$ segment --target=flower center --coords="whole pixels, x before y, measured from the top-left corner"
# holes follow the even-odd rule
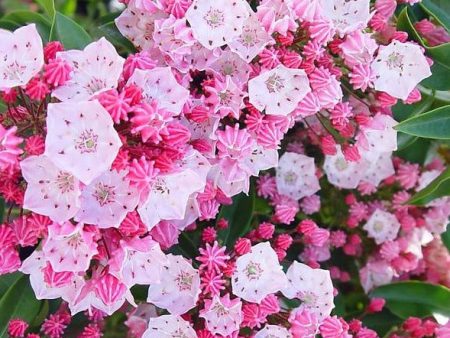
[[[181,271],[175,280],[178,286],[179,291],[183,291],[190,290],[192,285],[193,279],[193,275],[185,271]]]
[[[247,266],[245,270],[245,273],[248,279],[251,280],[258,280],[261,276],[263,272],[263,270],[259,264],[255,262],[250,262]]]
[[[265,84],[270,94],[271,93],[279,92],[285,87],[284,83],[284,79],[280,76],[277,74],[272,74],[265,82]]]
[[[74,177],[70,174],[66,172],[60,171],[57,176],[56,180],[56,184],[61,193],[67,193],[73,191],[74,189],[75,182],[74,181]]]
[[[85,129],[80,135],[77,141],[76,140],[75,148],[79,150],[82,154],[85,153],[94,153],[97,151],[98,135],[94,133],[92,129]]]
[[[217,28],[223,25],[224,21],[224,13],[221,11],[217,9],[210,8],[210,10],[205,14],[204,19],[211,28]]]
[[[100,182],[96,184],[95,191],[93,194],[93,196],[102,207],[114,201],[114,195],[115,197],[114,189],[113,187],[105,184],[101,182]]]

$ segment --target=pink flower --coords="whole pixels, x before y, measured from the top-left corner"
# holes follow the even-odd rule
[[[290,9],[284,1],[278,0],[263,0],[258,7],[256,15],[264,28],[270,34],[277,32],[282,35],[286,35],[288,30],[294,32],[297,27],[293,14]]]
[[[25,332],[29,326],[28,323],[21,319],[11,319],[8,324],[8,334],[12,337],[23,337],[25,336]]]
[[[219,247],[218,243],[214,242],[213,246],[206,244],[205,248],[199,248],[200,256],[196,258],[199,262],[203,263],[199,266],[200,270],[205,269],[209,271],[215,270],[213,271],[219,272],[222,268],[226,266],[226,262],[230,257],[225,254],[226,247]]]
[[[13,246],[9,245],[11,246],[4,246],[0,247],[0,275],[1,275],[14,272],[18,270],[21,265],[21,261],[19,256],[19,252]]]
[[[299,310],[294,312],[289,319],[291,325],[290,332],[293,336],[293,338],[313,338],[315,337],[319,327],[319,322],[317,316],[313,313],[305,309],[303,310]]]
[[[61,86],[65,84],[70,78],[70,74],[72,70],[72,68],[69,62],[63,59],[59,58],[55,58],[50,60],[44,67],[44,77],[47,83],[55,87]]]
[[[97,252],[97,244],[94,240],[94,233],[84,228],[83,224],[80,223],[76,225],[67,222],[62,224],[54,223],[48,227],[49,235],[42,248],[45,256],[52,265],[53,269],[58,272],[65,271],[83,272],[87,270],[90,264],[91,259]]]
[[[348,325],[336,316],[332,316],[325,319],[319,328],[322,337],[327,338],[349,338],[352,336],[347,333]]]
[[[24,140],[16,135],[17,129],[16,125],[6,130],[0,123],[0,169],[2,170],[13,169],[18,163],[18,156],[24,152],[18,147]]]
[[[63,337],[63,335],[68,324],[63,317],[59,314],[51,314],[44,322],[41,327],[41,331],[50,338],[59,338]]]

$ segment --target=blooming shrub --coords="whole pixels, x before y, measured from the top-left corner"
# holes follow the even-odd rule
[[[220,337],[290,338],[313,337],[450,337],[450,292],[448,219],[450,215],[446,145],[423,139],[449,139],[448,106],[444,106],[449,83],[441,80],[448,68],[448,22],[431,1],[359,0],[265,0],[248,3],[244,0],[127,0],[105,37],[93,39],[70,18],[56,11],[54,2],[39,1],[49,18],[33,12],[20,28],[0,31],[0,92],[5,108],[0,121],[0,192],[7,210],[0,228],[0,302],[2,335],[13,337],[99,337],[104,336],[209,338]],[[34,17],[52,21],[47,36],[46,25]],[[409,17],[413,15],[422,17],[414,24]]]

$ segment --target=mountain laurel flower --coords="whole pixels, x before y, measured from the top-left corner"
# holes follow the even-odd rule
[[[44,64],[44,56],[42,40],[38,32],[35,24],[31,24],[18,28],[13,33],[0,28],[0,39],[2,42],[0,49],[0,75],[1,83],[0,88],[11,88],[25,85],[34,77],[39,73]]]

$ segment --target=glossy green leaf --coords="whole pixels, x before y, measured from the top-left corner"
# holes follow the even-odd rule
[[[395,129],[401,132],[411,135],[424,138],[437,139],[445,140],[450,139],[450,105],[441,107],[423,114],[412,117],[398,124]]]
[[[15,23],[20,26],[26,25],[31,23],[35,23],[36,27],[44,42],[47,42],[50,34],[51,25],[51,21],[46,17],[38,13],[33,12],[29,11],[15,11],[7,14],[0,19],[6,22],[11,22]]]
[[[54,0],[36,0],[36,1],[42,8],[49,17],[50,17],[52,21],[55,15],[55,7]]]
[[[66,49],[82,49],[88,44],[92,41],[92,40],[88,33],[83,28],[70,18],[58,12],[56,13],[50,39],[52,40],[57,40],[61,41]]]
[[[255,205],[255,193],[252,185],[248,196],[242,193],[234,197],[231,205],[225,206],[222,207],[217,219],[225,218],[229,222],[229,227],[219,232],[218,238],[229,248],[233,246],[236,240],[248,232],[250,228],[253,212]]]
[[[403,320],[385,308],[382,312],[368,315],[363,318],[363,324],[369,328],[376,331],[380,337],[384,337],[386,334],[394,328],[400,326]]]
[[[450,2],[447,0],[421,0],[420,7],[431,16],[435,18],[443,27],[450,31]]]
[[[420,205],[424,205],[428,203],[437,198],[450,195],[450,168],[448,168],[434,180],[426,187],[420,191],[415,194],[408,202],[408,204]]]
[[[405,144],[403,148],[398,150],[395,154],[400,157],[407,161],[423,165],[427,158],[430,150],[431,142],[430,140],[416,137],[407,144]]]
[[[422,100],[414,104],[405,104],[400,101],[393,107],[392,106],[393,115],[396,121],[403,121],[409,118],[426,112],[432,105],[435,99],[434,98],[435,94],[433,90],[429,95],[425,93],[422,93]]]
[[[11,318],[20,318],[25,320],[28,322],[32,322],[40,312],[41,308],[41,302],[37,300],[29,282],[28,276],[22,274],[19,279],[18,277],[0,297],[0,337],[7,337],[6,331],[8,326],[7,324]]]
[[[131,52],[132,53],[136,51],[136,50],[133,44],[127,39],[123,36],[117,28],[114,21],[112,21],[107,23],[100,26],[99,25],[99,29],[108,40],[115,45],[123,47],[127,52]]]
[[[12,31],[20,27],[20,25],[15,22],[8,20],[0,19],[0,28]]]
[[[396,315],[405,319],[411,316],[422,317],[432,316],[450,317],[450,290],[443,286],[430,284],[418,281],[405,281],[381,286],[371,292],[371,297],[380,297],[384,298],[388,309]]]

